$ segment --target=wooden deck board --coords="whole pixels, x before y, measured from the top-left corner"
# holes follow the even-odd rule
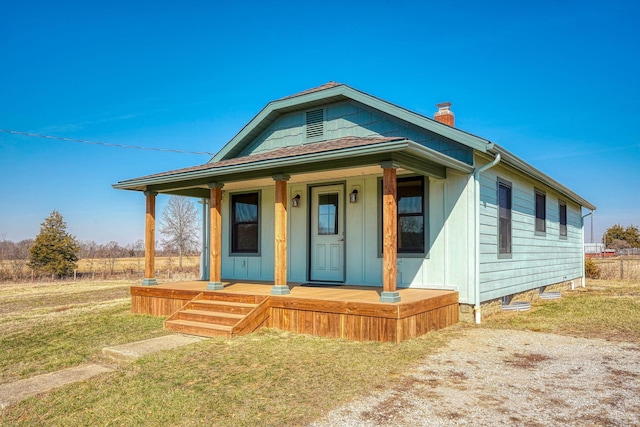
[[[343,301],[347,300],[351,301],[379,303],[381,288],[360,286],[340,286],[314,287],[297,284],[290,284],[291,292],[287,297],[294,298],[304,298]],[[142,291],[146,294],[161,294],[166,295],[167,290],[171,290],[177,296],[202,292],[206,292],[207,281],[191,281],[162,284],[155,286],[133,286],[137,293]],[[262,282],[223,282],[224,289],[216,292],[223,292],[270,296],[272,283]],[[454,291],[421,289],[401,289],[399,291],[402,303],[421,301],[443,295],[458,294]]]
[[[333,286],[321,287],[290,284],[291,294],[283,296],[271,296],[272,282],[223,282],[224,289],[217,291],[206,291],[207,281],[191,281],[162,284],[155,286],[131,286],[132,312],[166,316],[170,315],[201,293],[210,298],[239,298],[243,296],[253,296],[258,302],[268,298],[269,306],[262,325],[292,332],[355,340],[372,340],[397,342],[457,323],[458,319],[458,293],[454,291],[417,289],[398,289],[402,300],[398,303],[383,303],[379,301],[381,288],[353,286]]]

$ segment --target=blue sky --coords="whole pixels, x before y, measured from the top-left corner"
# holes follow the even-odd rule
[[[640,112],[640,2],[630,1],[479,2],[475,1],[257,2],[166,1],[40,2],[4,2],[0,30],[0,128],[109,143],[197,151],[216,152],[270,101],[334,80],[431,117],[438,102],[452,101],[457,127],[500,144],[598,206],[593,226],[596,242],[610,224],[640,225],[640,132],[637,119]],[[56,208],[78,239],[128,244],[144,237],[144,195],[110,188],[116,181],[207,162],[209,156],[126,149],[44,139],[0,133],[0,237],[15,241],[35,237],[44,218]],[[167,200],[161,196],[158,201],[159,215]],[[586,222],[586,240],[590,240],[590,221]]]

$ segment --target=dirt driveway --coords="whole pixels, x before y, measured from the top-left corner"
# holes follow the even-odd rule
[[[469,329],[438,353],[425,359],[418,369],[402,378],[394,388],[377,392],[337,409],[313,426],[396,426],[505,425],[540,426],[559,425],[600,426],[625,426],[640,425],[640,343],[614,343],[599,339],[576,338],[532,332],[480,329]]]

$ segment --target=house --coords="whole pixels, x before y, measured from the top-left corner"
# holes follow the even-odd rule
[[[182,195],[202,199],[207,206],[203,270],[207,293],[225,290],[225,283],[268,282],[274,301],[292,295],[292,284],[310,284],[312,288],[347,286],[351,289],[377,289],[381,310],[403,304],[403,290],[452,291],[461,314],[474,312],[475,322],[481,322],[483,306],[528,291],[584,279],[583,246],[583,209],[594,210],[594,205],[495,143],[456,128],[449,103],[439,104],[434,120],[343,84],[330,83],[269,103],[206,164],[118,182],[114,188],[144,192],[147,202],[146,265],[144,282],[135,291],[152,297],[157,282],[154,269],[155,203],[156,194]],[[169,308],[155,312],[169,314]]]

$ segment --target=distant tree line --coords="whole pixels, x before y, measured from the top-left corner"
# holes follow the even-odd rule
[[[19,280],[24,278],[30,255],[30,250],[34,243],[34,239],[27,239],[16,242],[5,240],[4,238],[0,238],[0,280],[7,280],[12,279]]]
[[[145,257],[145,247],[143,239],[140,239],[135,242],[124,245],[114,241],[103,244],[98,243],[92,240],[80,241],[79,243],[78,259],[126,258]],[[0,260],[5,261],[21,261],[28,262],[31,248],[34,244],[34,239],[27,239],[16,242],[0,238]],[[170,245],[165,245],[161,243],[160,247],[156,248],[156,256],[179,256],[179,249]],[[195,247],[183,252],[184,255],[191,256],[200,253],[200,247]]]
[[[67,226],[59,212],[55,210],[41,224],[40,232],[35,238],[14,242],[0,236],[0,281],[34,279],[42,277],[54,278],[78,275],[78,261],[83,260],[81,274],[93,278],[97,275],[103,278],[114,277],[124,274],[130,279],[139,276],[144,269],[145,244],[142,239],[123,246],[113,240],[103,245],[93,241],[77,241],[75,237],[67,232]],[[200,251],[198,235],[198,215],[192,200],[187,198],[173,196],[163,212],[160,232],[163,237],[155,256],[168,258],[169,278],[174,268],[172,257],[178,257],[178,269],[183,272],[183,257],[199,255]],[[127,259],[136,259],[135,263],[126,263],[125,267],[117,268],[118,260]]]
[[[124,272],[118,270],[118,261],[129,258],[136,261],[136,271],[129,271],[130,275],[136,276],[136,273],[144,271],[144,259],[145,253],[144,240],[140,239],[132,243],[122,245],[114,241],[102,244],[96,242],[92,240],[78,242],[79,249],[77,253],[78,260],[83,262],[83,267],[80,271],[81,276],[100,277],[114,277]],[[0,238],[0,280],[23,280],[43,277],[50,278],[52,273],[39,273],[30,268],[30,252],[35,243],[35,239],[27,239],[16,242]],[[178,258],[180,254],[177,248],[161,244],[156,250],[156,257]],[[200,250],[191,250],[183,252],[183,256],[199,256]],[[66,277],[73,275],[73,268],[69,273],[61,275]],[[180,266],[175,266],[180,270]]]
[[[608,249],[614,249],[617,251],[622,249],[635,248],[640,248],[640,231],[637,226],[631,225],[624,227],[619,224],[617,224],[607,229],[603,237],[603,242]]]

